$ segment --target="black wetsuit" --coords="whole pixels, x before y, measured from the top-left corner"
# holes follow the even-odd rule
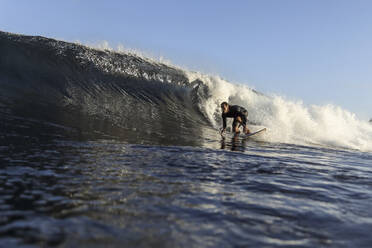
[[[247,126],[246,125],[248,113],[246,109],[240,106],[236,105],[231,105],[233,106],[229,106],[229,111],[226,113],[222,113],[223,125],[223,129],[227,128],[226,127],[226,118],[234,118],[232,126],[233,129],[231,130],[235,130],[235,128],[238,124],[237,117],[240,117],[241,118],[243,127]]]

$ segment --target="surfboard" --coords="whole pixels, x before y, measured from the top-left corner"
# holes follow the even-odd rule
[[[244,133],[236,134],[238,135],[241,137],[243,137],[247,138],[252,136],[263,132],[266,131],[266,128],[263,128],[259,130],[248,134],[244,134]],[[226,134],[224,134],[220,135],[224,138],[225,138]],[[237,135],[233,133],[228,133],[231,134],[234,136]]]
[[[245,134],[245,137],[251,137],[252,136],[260,133],[266,131],[266,128],[262,128],[264,129],[261,129],[257,131],[247,134]]]

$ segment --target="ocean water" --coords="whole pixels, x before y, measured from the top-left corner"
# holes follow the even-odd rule
[[[306,106],[302,103],[290,101],[280,96],[269,96],[255,91],[247,86],[234,84],[217,77],[189,71],[129,53],[95,49],[80,45],[39,37],[24,36],[0,32],[0,247],[270,247],[372,247],[372,125],[357,118],[354,114],[335,106]],[[227,136],[224,140],[217,131],[221,124],[219,105],[221,101],[243,105],[249,111],[249,125],[252,130],[267,126],[267,132],[252,138]]]

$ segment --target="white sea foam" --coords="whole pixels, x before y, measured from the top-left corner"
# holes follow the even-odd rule
[[[358,119],[355,114],[336,106],[330,104],[322,106],[315,105],[307,106],[301,101],[288,100],[282,96],[274,95],[268,96],[257,93],[252,89],[245,85],[234,84],[215,76],[210,76],[197,73],[188,73],[191,81],[199,77],[209,88],[210,97],[202,104],[208,117],[216,128],[220,126],[220,113],[219,106],[222,101],[226,101],[232,104],[240,105],[246,108],[249,113],[249,120],[260,125],[269,128],[264,138],[268,141],[301,144],[313,144],[358,149],[364,151],[372,151],[372,124]]]

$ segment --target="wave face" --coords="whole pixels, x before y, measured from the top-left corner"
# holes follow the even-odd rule
[[[0,112],[3,119],[9,120],[20,117],[28,120],[47,121],[79,130],[79,135],[91,135],[95,133],[102,133],[136,143],[153,143],[187,145],[202,145],[209,140],[218,138],[217,128],[221,125],[219,105],[221,101],[226,101],[246,107],[249,113],[249,121],[251,125],[268,127],[268,131],[262,138],[267,141],[301,144],[311,144],[333,146],[372,151],[372,127],[369,123],[358,120],[354,114],[333,105],[305,107],[301,102],[289,101],[279,96],[266,96],[255,91],[247,86],[234,84],[215,76],[210,76],[159,63],[131,53],[119,53],[107,50],[99,50],[76,44],[40,37],[16,35],[8,33],[0,32]]]
[[[137,134],[142,135],[140,139],[150,137],[161,140],[181,134],[193,134],[200,137],[200,128],[210,126],[209,122],[201,112],[198,103],[198,89],[201,81],[190,82],[182,70],[151,61],[132,54],[121,54],[109,51],[96,50],[85,46],[39,37],[22,36],[1,32],[0,37],[0,83],[1,91],[0,100],[1,112],[20,117],[24,117],[56,123],[69,127],[75,127],[83,133],[104,132],[113,136],[126,138],[130,142],[138,142],[139,138]],[[177,139],[189,139],[190,135],[185,135]]]

